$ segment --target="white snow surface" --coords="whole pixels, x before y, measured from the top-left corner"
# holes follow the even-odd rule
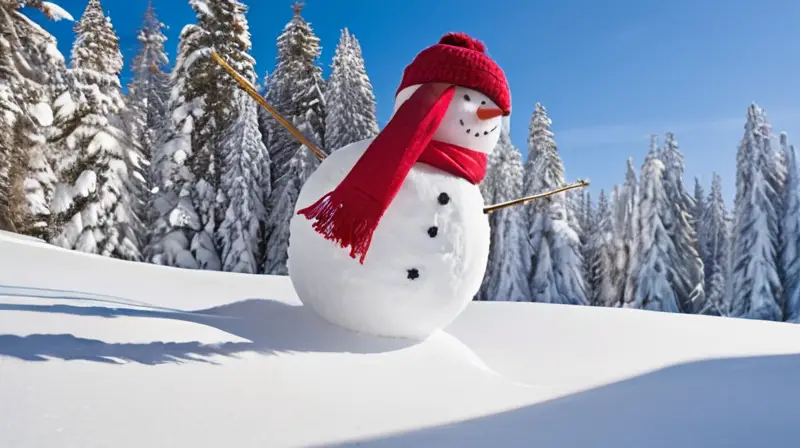
[[[796,404],[800,398],[796,372],[800,369],[800,327],[792,324],[614,308],[504,302],[472,302],[452,325],[421,344],[359,335],[324,323],[300,304],[288,278],[187,270],[121,261],[52,247],[32,238],[0,233],[0,446],[20,448],[47,447],[204,447],[427,446],[448,447],[483,446],[558,447],[795,446]]]

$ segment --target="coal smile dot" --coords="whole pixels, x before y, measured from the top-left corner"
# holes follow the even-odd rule
[[[419,277],[419,273],[418,269],[414,268],[407,270],[407,278],[411,280],[414,280]]]
[[[484,136],[495,131],[498,127],[497,125],[490,130],[486,131],[482,131]],[[472,134],[472,128],[468,128],[464,131],[468,134]],[[460,126],[464,126],[465,124],[463,119],[459,119]],[[474,137],[480,137],[481,134],[479,130],[478,132],[474,133]]]

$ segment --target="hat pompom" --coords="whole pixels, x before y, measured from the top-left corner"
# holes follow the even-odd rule
[[[473,38],[464,33],[448,33],[441,38],[439,42],[441,44],[465,48],[477,51],[485,54],[486,49],[485,45],[480,41]]]

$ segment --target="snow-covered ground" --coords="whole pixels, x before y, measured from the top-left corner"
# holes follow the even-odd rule
[[[117,261],[54,248],[29,238],[0,233],[0,447],[204,447],[365,446],[686,447],[796,446],[800,406],[800,325],[628,310],[524,303],[472,303],[448,330],[419,345],[370,337],[339,330],[323,322],[300,305],[287,278],[190,271]]]

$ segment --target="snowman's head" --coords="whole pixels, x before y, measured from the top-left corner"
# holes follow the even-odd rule
[[[433,137],[435,140],[463,147],[471,150],[488,154],[495,148],[500,135],[503,112],[488,96],[478,91],[464,87],[456,86],[454,95],[442,120]],[[421,85],[417,84],[403,89],[396,96],[393,115],[397,112],[401,105],[410,98]]]
[[[487,53],[484,43],[463,33],[447,33],[435,44],[421,51],[405,69],[395,97],[395,112],[424,84],[443,84],[455,86],[455,93],[432,139],[488,154],[493,150],[499,138],[503,116],[511,114],[511,97],[508,83],[503,71]]]

